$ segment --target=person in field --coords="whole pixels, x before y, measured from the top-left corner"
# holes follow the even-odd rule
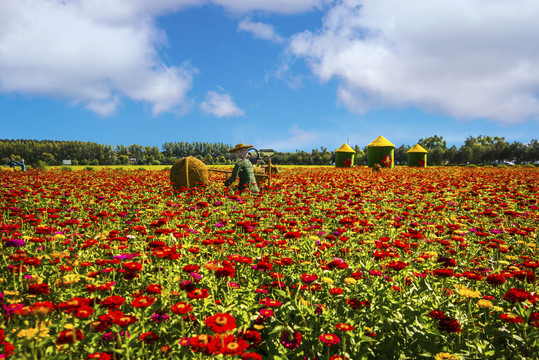
[[[259,189],[255,178],[252,164],[247,158],[248,151],[253,145],[248,145],[241,143],[236,145],[236,146],[228,152],[235,153],[238,159],[233,169],[231,176],[225,180],[224,185],[228,187],[239,177],[239,185],[238,187],[240,194],[247,189],[253,193],[258,193]]]
[[[20,166],[22,170],[22,171],[26,171],[25,165],[24,163],[24,159],[21,159],[21,162],[17,161],[12,157],[11,159],[10,157],[10,163],[9,161],[6,165],[5,163],[4,166],[8,166],[12,168],[15,168],[15,166]]]

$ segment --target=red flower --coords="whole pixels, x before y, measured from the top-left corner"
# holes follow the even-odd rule
[[[209,297],[209,293],[207,289],[203,288],[197,288],[190,291],[187,293],[188,297],[192,299],[201,299]]]
[[[250,348],[251,347],[255,347],[259,345],[262,339],[260,334],[257,330],[251,329],[249,329],[239,334],[245,340],[251,344]]]
[[[491,285],[498,286],[504,284],[506,281],[506,279],[504,275],[500,274],[491,274],[487,276],[486,281],[487,283]]]
[[[504,313],[500,315],[500,317],[504,322],[509,323],[522,323],[524,322],[522,317],[512,314]]]
[[[151,330],[150,332],[142,333],[138,338],[146,344],[151,344],[159,340],[159,335],[154,333]]]
[[[150,306],[154,303],[156,299],[154,297],[148,296],[138,296],[140,297],[136,297],[130,304],[132,307],[143,308]]]
[[[349,158],[347,158],[344,162],[345,167],[351,167],[351,159]]]
[[[444,269],[437,269],[433,271],[433,273],[435,276],[444,277],[450,277],[454,275],[453,271],[452,269],[448,269],[442,268]]]
[[[347,304],[353,309],[358,309],[362,307],[370,307],[371,305],[370,301],[366,300],[361,301],[355,298],[349,298],[351,299],[347,299]]]
[[[441,319],[438,325],[438,329],[441,331],[452,332],[460,333],[461,332],[461,328],[460,324],[457,320],[452,318],[445,317]]]
[[[351,331],[355,329],[354,326],[347,324],[343,323],[339,323],[335,325],[338,330],[343,331]]]
[[[337,287],[330,289],[330,293],[334,295],[338,295],[343,293],[345,291],[340,288]]]
[[[44,283],[39,283],[41,284],[33,284],[29,285],[28,289],[28,293],[31,294],[37,295],[40,294],[49,294],[50,292],[49,287],[50,286]]]
[[[442,319],[446,317],[446,316],[444,312],[440,310],[432,310],[429,314],[430,317],[434,319]]]
[[[329,346],[340,343],[340,340],[338,336],[334,334],[326,333],[328,334],[323,334],[319,336],[319,339],[325,344]]]
[[[193,351],[198,352],[203,352],[207,354],[212,354],[216,347],[216,342],[214,336],[202,334],[194,336],[189,339],[189,345]]]
[[[84,319],[89,317],[94,313],[94,309],[88,306],[83,305],[77,309],[74,315],[76,317],[80,319]]]
[[[234,317],[227,313],[219,313],[209,317],[205,319],[206,326],[210,327],[214,332],[221,333],[225,332],[230,331],[236,328],[236,321]]]
[[[234,277],[235,275],[235,268],[230,266],[224,266],[226,267],[221,267],[217,268],[215,272],[215,276],[218,278],[229,277]]]
[[[114,295],[109,297],[108,297],[101,301],[100,304],[101,307],[109,308],[110,309],[115,310],[119,309],[121,305],[123,305],[126,301],[124,297]]]
[[[302,335],[299,331],[297,332],[289,333],[291,332],[285,330],[281,335],[281,344],[286,348],[290,350],[296,349],[302,342]]]
[[[200,268],[200,266],[195,264],[191,264],[183,267],[183,271],[187,273],[197,272]]]
[[[403,269],[409,265],[409,263],[407,263],[400,261],[391,261],[391,262],[385,265],[385,266],[387,269],[391,269],[397,271],[399,271]]]
[[[158,284],[151,284],[147,286],[146,291],[151,294],[161,294],[162,289],[162,285]]]
[[[113,323],[121,327],[126,327],[134,323],[138,320],[135,316],[122,314],[124,315],[120,316],[118,316],[114,318]]]
[[[122,263],[122,267],[126,270],[130,272],[140,272],[142,269],[142,265],[141,263],[133,262],[124,262],[126,263]]]
[[[519,288],[512,288],[507,291],[507,292],[504,297],[504,299],[513,303],[520,302],[522,302],[526,300],[535,300],[533,296],[527,291],[523,289]]]
[[[176,314],[185,314],[193,310],[193,306],[189,304],[183,302],[179,302],[171,307],[172,312]]]
[[[93,353],[88,355],[85,359],[88,360],[111,360],[113,359],[112,355],[106,353],[98,352],[97,353]]]
[[[539,312],[535,311],[537,312],[532,312],[528,320],[528,324],[529,324],[535,327],[539,328]]]
[[[242,360],[262,360],[261,354],[260,356],[259,354],[252,352],[248,353],[244,353],[242,356]]]
[[[302,281],[308,284],[312,283],[318,279],[318,276],[315,274],[309,274],[304,273],[301,277]]]
[[[479,274],[475,272],[465,271],[467,272],[463,272],[462,275],[471,280],[474,280],[479,281],[483,279],[482,275]]]
[[[58,345],[67,344],[71,344],[77,341],[84,339],[84,335],[79,329],[75,329],[71,330],[72,329],[68,330],[61,331],[57,338],[56,343]]]
[[[249,347],[248,343],[240,337],[236,338],[234,335],[230,334],[220,335],[220,346],[218,352],[219,354],[228,355],[236,355],[240,354]]]
[[[260,261],[253,267],[256,268],[258,270],[273,270],[273,265],[269,262],[264,261]]]

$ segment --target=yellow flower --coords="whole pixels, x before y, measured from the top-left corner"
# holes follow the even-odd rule
[[[6,290],[2,293],[6,296],[15,296],[19,295],[19,292],[14,290],[13,291],[7,290]]]
[[[425,259],[421,258],[417,258],[415,261],[418,263],[424,263],[425,261]]]
[[[313,264],[309,261],[305,261],[301,263],[304,265],[309,265]]]
[[[349,285],[353,285],[357,283],[357,280],[356,279],[351,277],[348,277],[344,279],[344,282]]]
[[[509,261],[513,261],[519,259],[515,256],[507,255],[506,254],[505,259]]]
[[[16,333],[17,337],[23,338],[21,337],[32,338],[38,340],[49,336],[49,330],[48,325],[51,323],[40,322],[37,327],[33,328],[19,330],[15,329],[14,328],[13,333]]]
[[[334,283],[334,281],[330,278],[325,277],[321,278],[321,281],[328,284],[333,285]]]
[[[260,330],[264,328],[264,326],[260,325],[256,325],[255,323],[254,327],[255,329]]]
[[[492,302],[488,300],[484,299],[482,299],[478,301],[477,306],[480,308],[489,308],[493,306]]]
[[[436,353],[435,358],[434,356],[435,360],[442,360],[446,359],[453,360],[458,360],[458,357],[449,353],[445,353],[441,352],[437,354]]]
[[[314,241],[319,240],[319,237],[314,235],[310,235],[312,236],[309,236],[309,240],[313,240]]]
[[[61,234],[56,234],[55,233],[54,238],[59,239],[65,239],[65,235]]]
[[[502,312],[505,310],[501,307],[497,306],[493,306],[491,309],[494,311],[498,312]]]
[[[42,279],[38,276],[36,275],[32,275],[32,277],[26,278],[26,277],[23,279],[26,283],[30,285],[31,284],[37,284],[42,283]]]
[[[457,293],[461,296],[468,298],[477,298],[481,296],[480,292],[476,290],[466,288],[465,286],[458,284],[454,287],[458,289]]]

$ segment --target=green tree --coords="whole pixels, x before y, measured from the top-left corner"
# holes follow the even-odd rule
[[[48,165],[54,165],[56,161],[54,156],[52,154],[48,153],[42,153],[40,159]]]

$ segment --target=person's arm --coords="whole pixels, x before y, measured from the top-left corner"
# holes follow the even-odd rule
[[[236,163],[233,169],[231,176],[227,179],[225,180],[224,185],[228,187],[231,184],[235,181],[238,175],[240,167],[238,163]]]

